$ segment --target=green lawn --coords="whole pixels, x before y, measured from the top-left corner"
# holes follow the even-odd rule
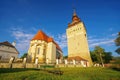
[[[64,72],[63,75],[59,75],[47,72],[47,71],[32,69],[0,69],[0,80],[120,80],[120,71],[116,71],[111,69],[103,68],[61,68],[60,70]]]

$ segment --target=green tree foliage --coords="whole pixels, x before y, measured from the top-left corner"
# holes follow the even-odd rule
[[[119,47],[114,51],[117,52],[120,56],[120,46],[119,48],[120,44],[120,33],[119,31],[118,36],[115,40],[116,47],[117,46]]]
[[[113,57],[113,62],[111,63],[115,64],[119,64],[120,66],[120,57],[119,56],[117,57]]]
[[[96,46],[93,51],[90,52],[92,60],[94,63],[102,63],[100,64],[105,63],[109,63],[110,61],[111,59],[112,61],[112,53],[110,52],[105,52],[105,49],[101,48],[100,46]],[[101,60],[102,58],[102,62]]]
[[[26,57],[27,57],[27,53],[24,53],[21,57],[22,59]]]
[[[111,63],[113,64],[112,67],[114,69],[118,71],[120,71],[120,56],[116,56],[118,57],[113,57],[113,59]]]
[[[113,56],[112,58],[112,53],[110,52],[104,52],[104,58],[103,56],[104,63],[109,63],[110,61],[111,59],[112,61]]]
[[[62,57],[65,59],[66,59],[69,57],[67,56]]]
[[[96,46],[95,49],[94,49],[96,54],[98,54],[99,63],[100,61],[102,65],[103,67],[104,65],[102,57],[105,55],[103,54],[105,50],[99,46]]]
[[[90,51],[91,56],[92,60],[94,63],[98,63],[98,58],[94,51]]]
[[[115,52],[117,52],[120,56],[120,47],[116,49]]]

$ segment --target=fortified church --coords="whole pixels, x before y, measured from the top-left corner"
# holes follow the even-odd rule
[[[84,24],[77,15],[75,11],[74,12],[72,18],[72,22],[68,24],[68,28],[66,30],[67,39],[68,49],[68,54],[67,63],[71,64],[72,63],[76,64],[80,64],[84,66],[90,66],[92,65],[92,61],[90,55],[88,44],[87,37],[86,29]],[[30,44],[30,46],[28,52],[28,57],[31,62],[35,62],[36,57],[37,58],[39,63],[56,63],[56,59],[59,59],[62,63],[66,63],[66,61],[63,61],[63,53],[61,49],[58,44],[54,41],[54,39],[48,36],[42,31],[41,30],[31,39]]]

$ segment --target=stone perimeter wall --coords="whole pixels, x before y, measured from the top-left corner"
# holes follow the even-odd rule
[[[46,64],[39,64],[37,65],[33,63],[26,63],[26,65],[25,67],[23,63],[12,63],[12,68],[39,68],[44,65]],[[50,67],[50,65],[54,65],[56,67],[84,67],[82,65],[78,64],[75,65],[71,64],[66,64],[68,65],[62,64],[55,65],[53,64],[48,64]],[[10,64],[8,63],[0,63],[0,68],[10,68]]]
[[[24,68],[24,64],[22,63],[12,63],[12,68]],[[10,68],[10,64],[8,63],[0,63],[0,68]],[[34,68],[35,66],[35,64],[26,63],[26,68]]]

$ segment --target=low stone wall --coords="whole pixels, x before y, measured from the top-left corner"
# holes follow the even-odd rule
[[[9,64],[7,63],[0,63],[0,68],[9,68]]]
[[[26,63],[25,65],[22,63],[12,63],[12,68],[36,68],[36,65],[32,63]],[[10,68],[10,64],[8,63],[0,63],[0,68]]]
[[[12,63],[12,68],[40,68],[40,66],[46,65],[44,64],[39,64],[37,65],[33,63],[25,63],[27,64],[19,63]],[[82,65],[78,64],[75,65],[71,64],[66,64],[68,65],[62,64],[57,64],[59,65],[55,65],[55,67],[84,67]],[[8,63],[0,63],[0,68],[10,68],[10,64]],[[46,64],[50,66],[55,64],[48,64]]]
[[[82,65],[78,64],[75,65],[71,64],[66,64],[68,65],[63,64],[59,64],[55,66],[58,67],[84,67]]]

